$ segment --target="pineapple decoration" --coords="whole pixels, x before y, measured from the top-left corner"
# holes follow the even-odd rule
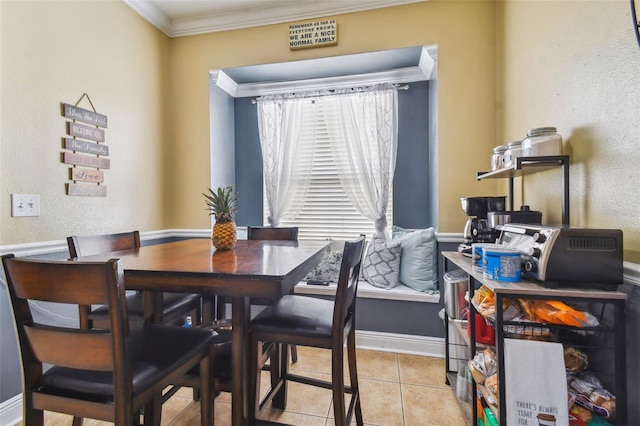
[[[233,188],[230,186],[225,188],[219,187],[216,192],[208,188],[209,194],[203,193],[210,215],[215,215],[216,222],[212,231],[212,241],[216,249],[223,250],[234,248],[237,239],[236,234],[236,226],[233,220],[233,215],[236,211],[237,203],[237,195],[233,193]]]

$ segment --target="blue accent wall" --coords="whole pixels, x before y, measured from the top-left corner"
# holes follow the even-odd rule
[[[394,182],[394,224],[406,228],[418,229],[434,226],[432,207],[429,203],[433,182],[430,182],[429,133],[428,118],[429,82],[415,82],[409,84],[409,90],[398,90],[398,112],[399,124],[397,157]],[[252,98],[236,98],[234,104],[236,148],[235,154],[236,186],[238,197],[238,211],[236,215],[236,221],[239,226],[263,225],[263,190],[262,159],[258,132],[257,107],[251,103]]]

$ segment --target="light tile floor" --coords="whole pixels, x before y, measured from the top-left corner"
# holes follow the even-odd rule
[[[444,369],[444,359],[359,349],[357,353],[357,360],[364,425],[394,426],[464,426],[465,423],[451,388],[445,384]],[[331,391],[296,383],[290,383],[286,412],[268,408],[262,417],[293,425],[324,426],[334,425]],[[199,403],[193,402],[191,389],[182,388],[163,406],[162,426],[199,426]],[[298,346],[299,361],[291,366],[291,370],[304,374],[330,378],[330,351]],[[229,426],[231,415],[230,394],[222,393],[215,401],[215,426]],[[46,413],[46,425],[70,425],[70,417],[52,413]],[[86,419],[84,426],[102,426],[110,423]],[[265,375],[263,384],[269,380]]]

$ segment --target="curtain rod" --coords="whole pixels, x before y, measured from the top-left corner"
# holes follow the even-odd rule
[[[334,93],[336,89],[334,89],[327,91],[330,93],[326,93],[310,92],[307,96],[307,94],[301,96],[301,98],[314,97],[322,96],[327,95],[334,94]],[[409,89],[409,85],[407,84],[405,85],[397,86],[397,90],[407,90]],[[257,97],[251,100],[251,104],[256,104],[258,100],[257,101]]]

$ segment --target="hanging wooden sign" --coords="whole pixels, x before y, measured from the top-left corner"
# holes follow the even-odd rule
[[[311,22],[303,22],[289,25],[289,45],[291,50],[307,48],[328,46],[337,44],[337,24],[335,18]]]
[[[69,170],[69,178],[74,182],[66,183],[66,194],[76,196],[106,196],[106,186],[102,185],[104,178],[104,171],[94,169],[110,169],[110,160],[104,157],[109,156],[109,147],[99,142],[105,142],[105,133],[103,129],[107,127],[107,116],[97,113],[88,95],[85,92],[75,105],[61,103],[62,115],[74,121],[66,122],[68,137],[63,138],[63,146],[67,151],[62,153],[62,163],[74,165]],[[76,105],[86,97],[93,111],[81,108]],[[91,167],[86,168],[76,166]]]
[[[74,183],[68,183],[67,194],[74,196],[98,196],[105,197],[107,187],[103,185],[84,184]]]
[[[64,138],[64,148],[70,150],[103,156],[109,156],[109,148],[107,145],[94,143],[70,138]]]
[[[73,122],[69,122],[68,125],[69,126],[68,131],[69,135],[101,142],[104,142],[105,138],[104,130],[94,127],[92,127]]]
[[[84,168],[73,167],[69,169],[70,171],[70,176],[71,180],[77,181],[98,183],[102,183],[104,180],[104,173],[99,170],[88,169]]]
[[[63,163],[69,164],[92,167],[103,169],[110,169],[110,160],[105,158],[97,157],[90,156],[82,154],[77,154],[69,152],[63,152]]]
[[[64,117],[69,118],[76,121],[80,121],[88,124],[92,124],[103,128],[107,128],[107,116],[89,110],[83,109],[73,105],[63,103],[62,106],[63,110],[62,111]]]

